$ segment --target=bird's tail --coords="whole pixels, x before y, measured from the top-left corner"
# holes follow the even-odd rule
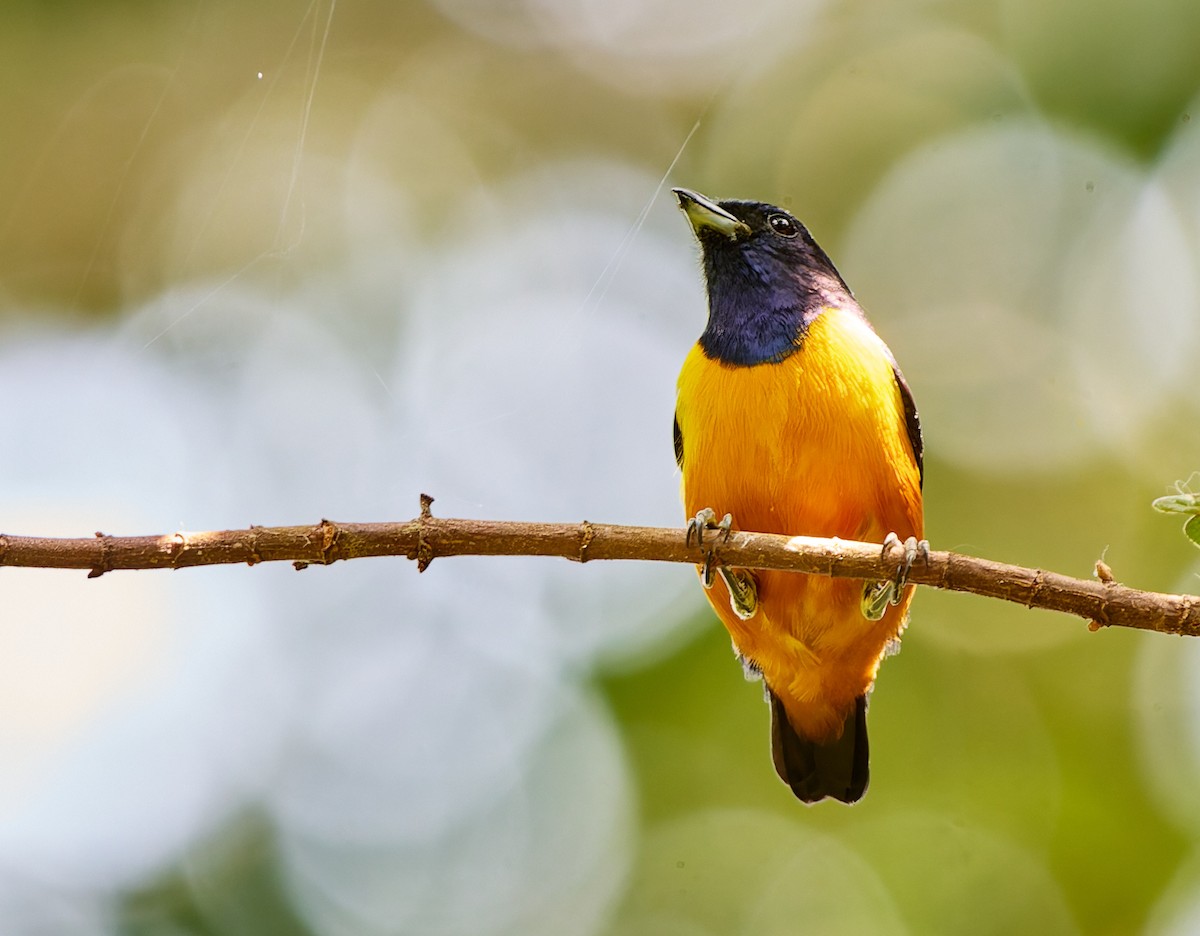
[[[840,738],[825,744],[820,744],[799,735],[789,721],[781,700],[771,691],[770,698],[772,717],[772,751],[775,768],[779,776],[804,803],[814,803],[828,796],[846,803],[857,802],[865,792],[869,779],[865,696],[858,696],[854,708],[847,717]]]

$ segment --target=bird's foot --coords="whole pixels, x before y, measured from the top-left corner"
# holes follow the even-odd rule
[[[869,582],[864,585],[861,606],[863,617],[873,621],[881,619],[889,606],[894,606],[900,604],[912,568],[918,556],[927,564],[930,557],[930,546],[927,540],[918,540],[913,536],[902,542],[894,532],[890,532],[885,538],[881,554],[884,558],[892,548],[898,546],[904,550],[904,557],[898,568],[894,579],[890,581]]]
[[[864,618],[869,621],[877,621],[881,619],[890,605],[892,582],[870,581],[863,584],[863,588],[860,609]]]
[[[718,571],[726,585],[730,598],[730,605],[735,614],[742,620],[747,620],[753,617],[757,609],[757,585],[752,573],[746,570],[719,567]]]
[[[890,549],[895,546],[901,546],[904,551],[904,557],[898,568],[893,583],[893,592],[892,605],[899,604],[902,593],[907,584],[909,575],[918,556],[928,565],[930,558],[930,545],[928,541],[923,539],[919,540],[911,536],[902,543],[896,533],[892,532],[885,537],[881,555],[885,557]]]
[[[686,533],[686,545],[690,546],[695,545],[704,550],[705,559],[701,572],[702,581],[705,588],[712,588],[716,567],[716,543],[728,541],[732,526],[732,516],[728,513],[718,522],[712,507],[700,510],[688,523]],[[722,535],[706,544],[705,531],[719,531]]]
[[[754,576],[748,571],[721,567],[716,554],[718,544],[728,541],[732,528],[732,516],[727,512],[719,522],[712,508],[703,508],[687,524],[686,545],[695,545],[703,549],[705,558],[701,571],[701,579],[705,588],[711,588],[716,574],[720,574],[729,592],[731,608],[738,617],[744,620],[754,617],[757,607],[757,586]],[[716,531],[719,535],[706,541],[705,532]]]

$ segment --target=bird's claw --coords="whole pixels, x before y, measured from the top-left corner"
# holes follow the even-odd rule
[[[730,537],[732,526],[732,515],[727,512],[720,521],[717,521],[715,511],[711,508],[706,507],[701,510],[688,522],[686,542],[688,546],[695,545],[704,547],[704,533],[708,530],[718,530],[722,532],[722,542],[727,541]]]
[[[891,601],[892,605],[899,604],[903,591],[907,584],[909,575],[917,557],[921,557],[923,562],[928,564],[930,557],[930,545],[927,539],[918,540],[912,536],[901,542],[897,534],[891,532],[885,537],[881,554],[884,558],[893,546],[901,546],[904,551],[904,557],[897,570],[893,583],[893,596]]]
[[[729,541],[732,529],[732,516],[728,512],[718,521],[712,508],[703,508],[687,523],[686,544],[700,547],[704,552],[704,562],[701,568],[702,583],[706,589],[712,587],[716,574],[720,574],[729,592],[731,608],[738,617],[744,620],[754,617],[757,607],[757,585],[752,573],[745,570],[732,570],[720,566],[717,557],[717,544]],[[721,535],[706,542],[705,531],[716,531]]]
[[[704,531],[721,531],[720,543],[729,540],[732,526],[732,516],[728,512],[720,521],[716,521],[716,515],[712,508],[705,508],[700,511],[688,522],[686,534],[686,545],[690,546],[695,545],[704,550],[705,558],[701,574],[703,586],[710,589],[714,580],[716,557],[715,542],[706,546]]]
[[[904,550],[904,556],[892,581],[869,582],[864,585],[861,606],[863,616],[872,621],[881,619],[889,606],[894,606],[901,603],[911,570],[918,556],[927,564],[930,557],[930,546],[927,540],[909,537],[903,542],[893,531],[885,537],[882,547],[881,556],[885,559],[891,548],[899,546]]]

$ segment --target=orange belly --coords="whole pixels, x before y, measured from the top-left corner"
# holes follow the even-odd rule
[[[851,312],[828,308],[811,325],[802,349],[780,363],[738,368],[709,360],[698,346],[689,354],[678,382],[677,417],[683,439],[683,499],[688,517],[709,506],[720,516],[730,512],[738,529],[882,542],[890,531],[903,538],[923,536],[920,476],[908,438],[901,396],[886,347],[863,320]],[[760,669],[767,684],[782,701],[795,730],[815,741],[835,739],[857,698],[870,689],[887,643],[899,636],[906,619],[912,589],[878,621],[869,621],[861,614],[861,581],[759,570],[757,613],[747,621],[736,617],[719,576],[707,595],[740,653]]]

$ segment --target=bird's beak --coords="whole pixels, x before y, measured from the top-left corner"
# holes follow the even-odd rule
[[[673,191],[677,198],[680,207],[687,217],[697,235],[706,230],[715,231],[733,240],[737,240],[750,234],[751,230],[749,226],[713,201],[698,193],[684,188],[674,188]]]

